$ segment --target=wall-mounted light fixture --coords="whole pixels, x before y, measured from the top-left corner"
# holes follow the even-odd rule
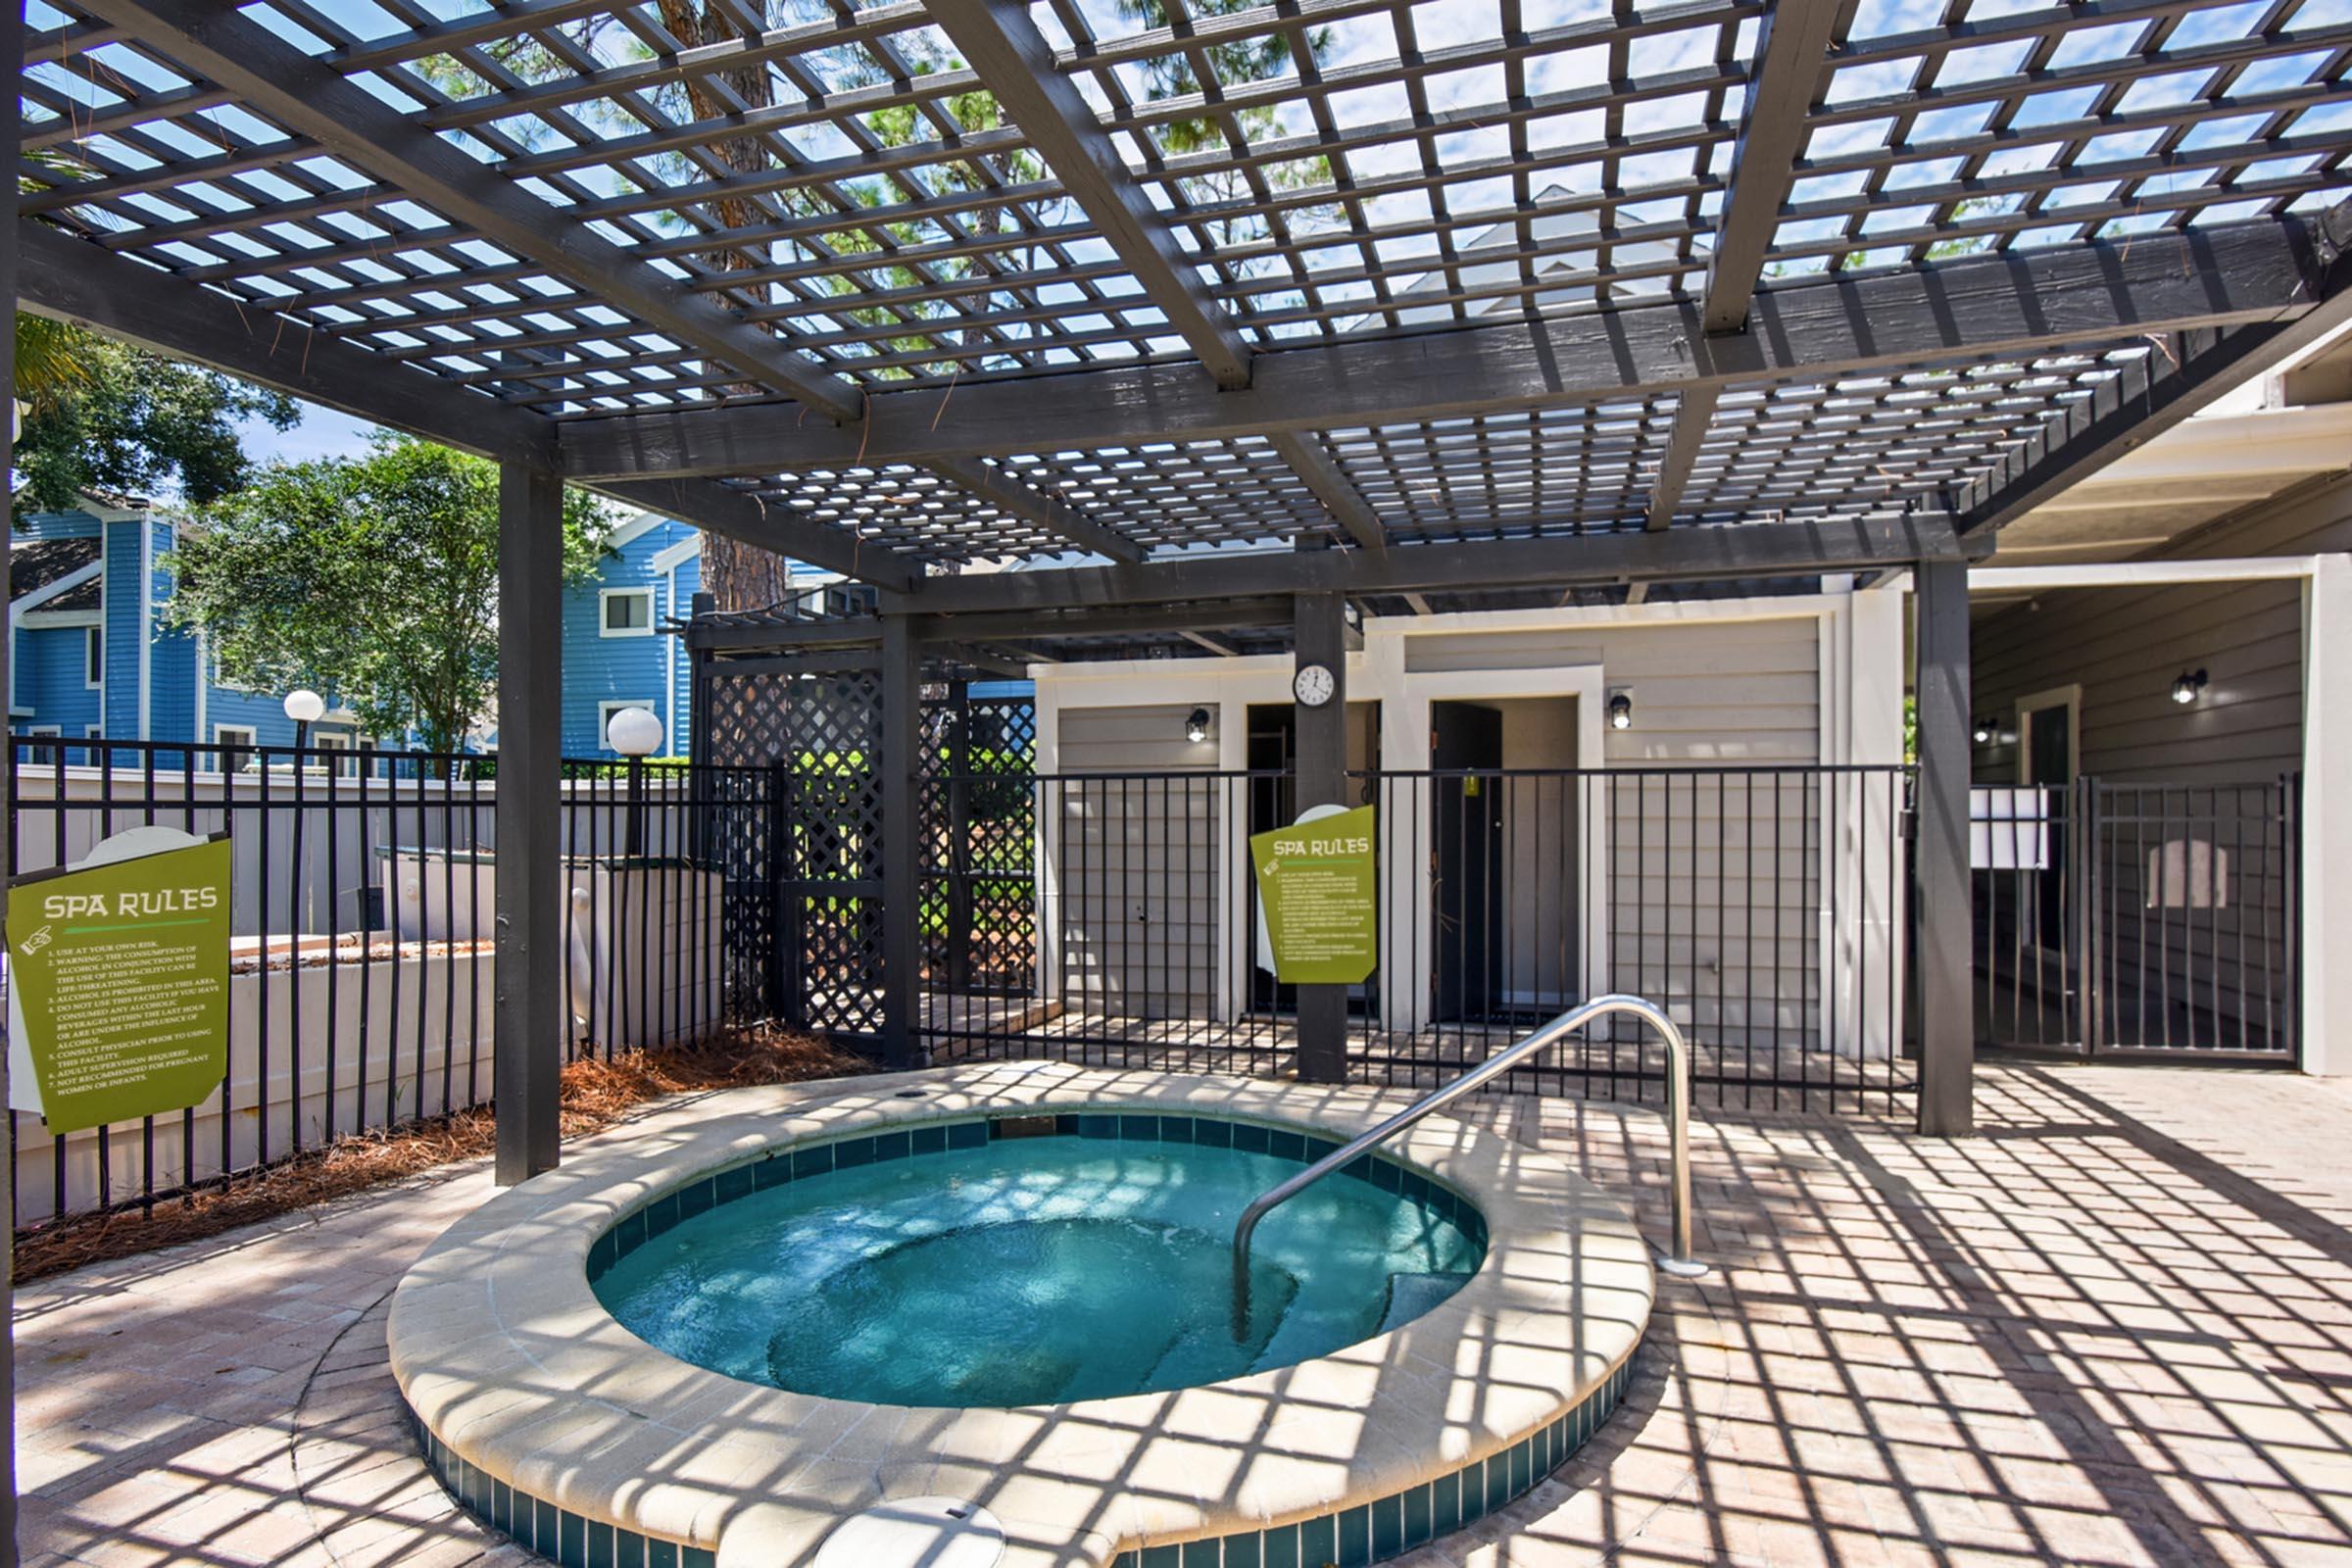
[[[1608,720],[1611,729],[1626,730],[1632,726],[1634,710],[1633,700],[1628,692],[1618,691],[1609,696],[1607,705]]]
[[[2208,684],[2207,670],[2201,667],[2193,671],[2184,672],[2178,676],[2172,686],[2171,697],[2177,704],[2187,705],[2194,703]]]
[[[1980,718],[1974,721],[1972,736],[1975,743],[1979,745],[1988,744],[1994,739],[1995,729],[1991,719]]]
[[[1211,733],[1211,714],[1206,707],[1197,707],[1188,714],[1185,724],[1185,734],[1188,741],[1195,744],[1204,743]]]

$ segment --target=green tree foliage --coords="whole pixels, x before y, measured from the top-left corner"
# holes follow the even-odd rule
[[[140,494],[173,490],[190,505],[211,504],[246,483],[252,466],[235,428],[238,420],[257,417],[280,430],[297,423],[300,406],[293,399],[99,336],[19,315],[16,333],[21,363],[39,368],[40,380],[26,380],[28,410],[15,447],[20,511],[62,510],[74,505],[76,494],[86,489]]]
[[[473,722],[489,710],[497,690],[497,471],[492,464],[424,442],[386,434],[365,458],[270,465],[246,487],[195,512],[172,558],[180,582],[166,615],[172,623],[204,632],[221,679],[270,691],[308,685],[335,695],[371,733],[397,735],[414,728],[425,750],[455,751]],[[612,522],[600,501],[567,489],[564,505],[564,568],[569,581],[592,572]]]
[[[1203,113],[1197,118],[1177,118],[1153,126],[1152,133],[1161,151],[1173,159],[1209,158],[1241,142],[1255,147],[1280,138],[1284,129],[1278,108],[1264,104],[1208,112],[1216,97],[1255,82],[1281,78],[1296,73],[1298,48],[1303,50],[1309,63],[1320,64],[1330,45],[1328,28],[1300,29],[1296,49],[1287,34],[1271,31],[1152,57],[1143,65],[1149,102],[1202,99]],[[1159,28],[1182,23],[1196,24],[1252,9],[1259,0],[1185,0],[1173,18],[1166,0],[1116,0],[1120,14],[1144,27]],[[1257,176],[1276,192],[1302,191],[1334,184],[1329,158],[1318,155],[1261,165]],[[1248,201],[1253,194],[1247,172],[1227,167],[1185,175],[1181,183],[1196,206]],[[1264,220],[1251,218],[1242,223],[1230,219],[1211,219],[1218,244],[1230,246],[1264,237]],[[1309,222],[1338,221],[1337,208],[1293,210]],[[1215,79],[1202,81],[1195,58],[1206,61]]]

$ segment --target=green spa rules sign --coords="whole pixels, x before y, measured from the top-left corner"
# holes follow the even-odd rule
[[[120,858],[105,846],[74,868],[24,878],[9,890],[5,925],[12,979],[12,1069],[31,1068],[39,1109],[53,1132],[69,1132],[194,1105],[216,1090],[225,1075],[231,844],[225,837],[189,843],[187,835],[169,833],[180,845]]]
[[[1354,984],[1367,978],[1375,966],[1378,929],[1374,808],[1368,806],[1252,836],[1249,843],[1278,981],[1293,984]]]

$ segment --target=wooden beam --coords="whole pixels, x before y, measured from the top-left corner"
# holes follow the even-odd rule
[[[1703,331],[1718,335],[1742,329],[1809,131],[1810,114],[1826,72],[1840,0],[1775,0],[1760,23],[1756,65],[1745,94],[1739,135],[1733,152],[1731,181],[1716,225],[1715,242],[1707,270],[1702,316]]]
[[[1074,202],[1080,207],[1221,389],[1250,385],[1252,350],[1206,292],[1164,217],[1151,204],[1117,148],[1073,82],[1057,67],[1053,49],[1031,19],[1028,0],[928,0],[929,19],[949,36],[975,74],[991,89],[1007,120],[1018,126]]]
[[[2195,326],[2276,320],[2311,308],[2312,236],[2303,220],[2289,219],[1937,264],[1928,269],[1761,287],[1746,333],[1706,341],[1695,303],[1678,300],[1554,319],[1529,319],[1258,354],[1250,388],[1219,393],[1186,367],[1126,367],[965,385],[946,404],[935,389],[872,395],[863,428],[811,427],[787,404],[570,420],[561,431],[565,471],[577,475],[790,472],[815,466],[1204,439],[1455,417],[1606,400],[1635,390],[1675,391],[1779,377],[1820,377],[1914,364],[1944,364]]]
[[[1972,946],[1972,878],[1970,866],[1971,664],[1967,565],[1957,561],[1920,563],[1916,603],[1916,692],[1919,767],[1915,867],[1918,905],[1917,939],[1922,1029],[1917,1122],[1921,1134],[1957,1138],[1973,1131],[1974,991]]]
[[[1678,405],[1675,419],[1646,507],[1645,527],[1653,531],[1666,529],[1672,522],[1720,400],[1720,389],[1713,386],[1696,386],[1685,391]]]
[[[187,360],[376,423],[492,459],[553,463],[556,447],[553,421],[332,338],[270,310],[193,283],[74,236],[43,221],[23,220],[15,224],[21,308],[96,330],[170,357]]]
[[[1319,664],[1329,670],[1336,687],[1329,701],[1319,707],[1294,702],[1294,809],[1349,805],[1347,774],[1348,701],[1345,599],[1341,594],[1319,590],[1295,596],[1294,668]],[[1348,986],[1342,984],[1301,984],[1296,987],[1296,1068],[1300,1082],[1334,1084],[1347,1081],[1347,1034]]]
[[[906,591],[920,583],[921,566],[907,557],[824,524],[812,523],[782,507],[769,506],[753,495],[708,480],[682,479],[606,480],[586,487],[643,510],[656,512],[810,564],[885,588]]]
[[[2183,333],[2177,340],[2155,344],[2156,353],[2132,374],[2116,377],[1973,483],[1957,502],[1963,531],[1972,538],[1989,535],[2210,404],[2263,366],[2278,363],[2352,321],[2352,198],[2305,218],[2311,264],[2299,311],[2279,311],[2272,320]]]
[[[1360,548],[1376,552],[1388,549],[1387,535],[1380,520],[1343,469],[1333,460],[1319,437],[1309,432],[1286,430],[1269,433],[1267,440],[1329,512],[1338,527]]]
[[[561,480],[550,470],[511,461],[501,466],[499,494],[499,656],[501,738],[495,818],[502,874],[496,892],[495,1082],[497,1099],[495,1177],[501,1186],[515,1184],[558,1164],[560,1076],[569,1037],[569,1016],[562,992],[566,934],[561,857],[562,564]]]
[[[2352,290],[2289,324],[2241,327],[2171,348],[2181,360],[2151,374],[2119,378],[2004,458],[1996,469],[1975,481],[1964,497],[1963,530],[1971,537],[1989,536],[2149,442],[2235,388],[2261,368],[2280,362],[2352,317]]]
[[[976,457],[927,460],[922,466],[1016,517],[1048,531],[1085,551],[1122,562],[1141,562],[1147,553],[1141,545],[1091,520],[1064,501],[1031,487],[1000,467],[992,467]]]
[[[1776,0],[1760,23],[1756,67],[1745,94],[1728,191],[1718,220],[1702,293],[1701,327],[1711,337],[1744,329],[1769,247],[1794,180],[1795,161],[1803,152],[1811,109],[1827,70],[1838,0]],[[1646,508],[1645,527],[1658,531],[1671,525],[1720,400],[1720,388],[1702,385],[1684,393]]]
[[[13,1258],[15,1228],[13,1222],[0,1237],[0,1430],[16,1433],[18,1417]],[[16,210],[22,181],[11,178],[6,195],[5,228],[0,238],[0,295],[13,311],[19,306],[23,261],[15,236],[22,233],[23,221]],[[18,1466],[14,1440],[0,1456],[0,1564],[17,1568],[19,1517]],[[24,8],[16,5],[0,22],[0,58],[15,62],[23,60]],[[17,381],[14,331],[0,348],[0,406],[14,412]],[[18,168],[24,129],[21,108],[0,132],[0,167]],[[12,757],[10,766],[0,768],[0,820],[19,821],[14,790],[17,775]],[[18,639],[13,633],[0,639],[0,694],[16,691],[12,666]],[[0,889],[10,886],[16,868],[17,834],[0,834]],[[12,550],[0,550],[0,606],[15,606]],[[12,473],[17,421],[13,416],[0,431],[0,473]],[[0,1052],[0,1102],[11,1102],[7,1053]]]
[[[1121,615],[1156,613],[1199,628],[1227,624],[1211,602],[1328,590],[1352,596],[1657,579],[1676,580],[1801,575],[1961,557],[1962,549],[1948,514],[1925,513],[1900,515],[1682,528],[1663,533],[1643,532],[1398,547],[1380,553],[1331,550],[1205,556],[1127,565],[932,578],[898,602],[939,615],[993,612],[1008,617],[1134,605]],[[1027,635],[1047,635],[1045,624],[1032,618]]]
[[[714,674],[731,677],[763,674],[793,676],[834,674],[848,671],[880,670],[882,661],[878,646],[858,648],[836,648],[829,651],[732,659],[712,662],[710,667]]]
[[[1293,609],[1287,597],[1251,600],[1213,599],[1203,604],[1106,604],[1061,612],[1021,609],[995,611],[978,608],[953,615],[927,617],[924,635],[962,642],[1007,638],[1106,637],[1289,625]],[[1057,573],[999,573],[1003,576],[1064,575]],[[904,602],[928,606],[928,600],[915,595]]]
[[[881,639],[880,622],[870,615],[849,619],[800,621],[784,620],[767,621],[696,618],[683,635],[689,648],[715,652],[786,650],[796,651],[878,647]],[[713,664],[713,670],[724,670],[738,662],[730,659]]]
[[[921,897],[921,650],[912,616],[886,616],[882,624],[879,759],[881,807],[881,906],[879,916],[882,974],[881,1045],[886,1067],[900,1070],[923,1065],[926,1054],[917,1019],[923,1001],[920,971],[922,943]]]
[[[331,67],[313,59],[232,8],[201,0],[92,0],[86,10],[125,29],[280,125],[379,177],[427,208],[592,292],[650,330],[664,333],[836,420],[855,422],[861,415],[859,388],[601,235],[427,130]]]
[[[949,646],[948,655],[985,673],[1004,679],[1015,680],[1027,678],[1026,663],[991,650],[986,646],[959,642]]]
[[[554,421],[309,329],[308,325],[85,242],[43,221],[20,220],[16,228],[24,308],[300,397],[343,413],[498,461],[553,465],[557,446]],[[902,590],[913,585],[920,568],[901,556],[704,479],[612,480],[588,486],[608,496],[856,578]]]

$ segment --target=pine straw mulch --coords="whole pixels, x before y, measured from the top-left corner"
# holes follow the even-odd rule
[[[20,1283],[217,1235],[235,1227],[296,1211],[494,1152],[496,1117],[488,1107],[477,1107],[390,1129],[351,1135],[220,1189],[160,1202],[149,1216],[132,1211],[74,1218],[16,1238],[14,1276]],[[611,1127],[650,1101],[678,1093],[842,1077],[874,1070],[872,1061],[810,1036],[750,1028],[693,1046],[624,1053],[610,1059],[582,1058],[564,1067],[561,1082],[560,1133],[567,1141]]]

